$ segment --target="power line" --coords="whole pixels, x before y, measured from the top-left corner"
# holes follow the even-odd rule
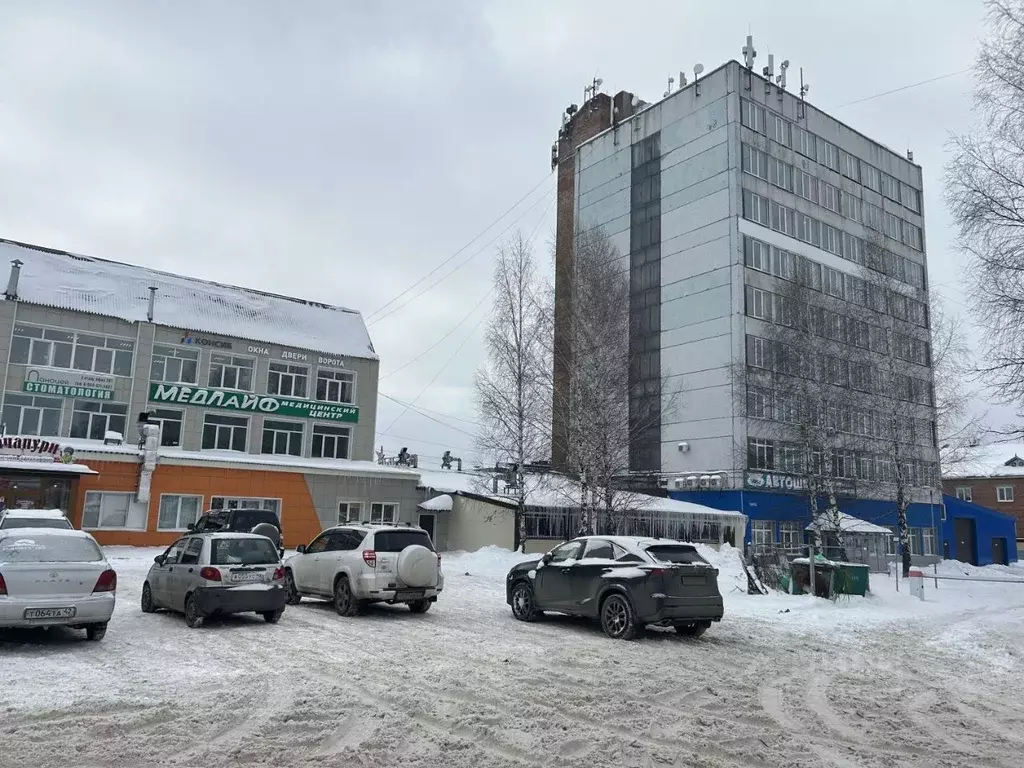
[[[432,345],[415,357],[396,368],[380,376],[378,380],[382,380],[400,371],[421,359],[438,346],[449,337],[470,318],[485,301],[490,297],[493,292],[493,286],[470,311],[460,320],[454,325]]]
[[[481,318],[459,345],[430,381],[390,424],[386,429],[389,430],[401,419],[410,408],[414,408],[415,404],[418,400],[434,383],[455,358],[483,322],[485,318]],[[475,438],[473,434],[449,424],[445,424],[431,417],[421,413],[422,415],[448,427],[464,433]]]
[[[478,422],[451,414],[441,412],[421,406],[415,406],[415,409],[429,413],[440,417],[453,419],[475,426],[481,426]],[[378,395],[386,398],[400,405],[406,406],[410,406],[410,404],[398,398],[386,394],[378,391]]]
[[[412,404],[400,403],[407,410],[411,410],[419,415],[445,427],[477,439],[477,435],[466,431],[454,425],[442,421],[421,410],[416,406]],[[397,421],[403,416],[406,411],[403,411],[388,427],[389,431]],[[386,395],[382,395],[388,399],[395,400]]]
[[[474,307],[460,320],[454,325],[433,344],[418,355],[400,366],[380,376],[378,379],[382,380],[390,376],[420,360],[449,337],[471,317],[479,307],[483,303],[490,297],[494,290],[493,285],[490,289]],[[531,245],[554,206],[555,199],[553,198],[550,205],[543,212],[527,241]]]
[[[367,320],[368,326],[379,322],[404,308],[434,288],[482,253],[510,230],[540,203],[545,201],[552,193],[553,189],[536,201],[517,218],[510,223],[506,228],[493,237],[490,241],[475,252],[460,262],[452,269],[401,304],[394,307],[389,311],[373,319]]]
[[[969,72],[971,68],[967,68],[958,71],[945,74],[934,77],[918,82],[887,91],[879,93],[839,105],[839,106],[832,109],[839,109],[890,95],[927,84],[946,79]]]
[[[379,432],[378,435],[388,436],[389,437],[408,441],[412,444],[422,443],[451,449],[453,447],[462,449],[471,450],[471,447],[452,443],[441,443],[434,441],[425,440],[418,438],[412,438],[407,436],[403,436],[391,433]]]
[[[414,283],[388,302],[372,312],[367,318],[368,323],[373,316],[378,314],[413,289],[456,257],[497,224],[544,184],[551,174],[547,174],[544,178],[493,221],[488,226],[455,252]]]

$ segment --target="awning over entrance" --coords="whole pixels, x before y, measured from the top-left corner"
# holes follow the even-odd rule
[[[29,461],[14,459],[5,459],[0,456],[0,472],[11,471],[17,471],[45,475],[49,474],[78,475],[97,475],[98,473],[84,464],[40,461]]]

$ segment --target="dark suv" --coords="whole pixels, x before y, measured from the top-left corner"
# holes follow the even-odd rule
[[[272,511],[253,508],[211,510],[203,514],[195,523],[187,526],[192,533],[215,532],[237,532],[263,535],[271,540],[282,556],[284,551],[282,527],[277,515]]]

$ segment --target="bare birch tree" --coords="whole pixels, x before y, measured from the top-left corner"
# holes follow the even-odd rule
[[[638,495],[628,488],[631,449],[643,442],[647,431],[660,425],[662,417],[675,409],[680,389],[663,376],[656,398],[630,397],[630,370],[641,366],[641,352],[630,346],[630,288],[628,262],[600,229],[578,234],[574,250],[574,274],[572,284],[572,357],[568,390],[563,403],[556,403],[568,416],[568,451],[570,472],[579,480],[580,496],[574,500],[581,508],[581,532],[595,533],[600,518],[601,528],[610,533],[620,532],[630,513],[637,508]]]
[[[916,488],[937,487],[939,483],[934,385],[931,364],[930,336],[924,328],[928,324],[927,308],[906,285],[896,278],[898,260],[885,247],[881,236],[864,242],[865,256],[856,304],[866,310],[863,317],[868,326],[868,352],[860,356],[859,363],[871,377],[871,395],[863,401],[873,410],[875,444],[879,449],[868,475],[895,503],[903,576],[910,574],[911,546],[907,515]]]
[[[821,265],[775,249],[776,275],[787,277],[762,287],[746,286],[746,314],[766,322],[760,327],[748,325],[746,361],[734,369],[740,411],[747,416],[749,444],[741,447],[741,461],[747,467],[775,470],[795,477],[808,505],[815,547],[832,549],[841,558],[845,558],[840,532],[841,513],[839,499],[843,487],[854,475],[854,437],[842,431],[843,412],[849,400],[848,388],[851,373],[847,345],[848,321],[838,301],[822,291]],[[768,247],[751,241],[746,247],[758,249]]]
[[[993,397],[1018,408],[1018,416],[1024,420],[1024,4],[1019,0],[987,0],[988,34],[983,40],[974,67],[975,82],[974,105],[976,120],[971,132],[952,139],[953,158],[946,169],[947,200],[959,230],[959,243],[969,258],[970,298],[984,332],[985,357],[979,369]],[[1024,424],[1018,422],[1007,429],[1006,434],[1024,435]]]
[[[516,504],[514,519],[514,546],[518,551],[526,539],[525,514],[529,492],[524,477],[525,463],[548,455],[550,434],[549,342],[546,336],[550,326],[543,300],[543,290],[529,243],[519,233],[499,249],[493,277],[494,304],[486,332],[487,364],[477,372],[475,381],[476,401],[481,431],[478,441],[480,451],[497,461],[513,464],[515,475],[513,486]]]
[[[935,386],[935,402],[937,433],[941,468],[944,473],[960,469],[972,459],[976,448],[980,445],[981,435],[988,430],[985,413],[972,410],[979,398],[973,380],[975,365],[972,353],[967,343],[963,320],[959,316],[949,313],[937,295],[933,292],[930,297],[929,322],[931,333],[931,357]]]

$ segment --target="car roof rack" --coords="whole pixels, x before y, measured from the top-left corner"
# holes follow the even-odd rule
[[[345,525],[355,525],[381,527],[398,527],[419,528],[419,526],[409,522],[389,522],[387,523],[371,521],[351,521],[351,520],[344,523],[338,523],[339,527]]]

